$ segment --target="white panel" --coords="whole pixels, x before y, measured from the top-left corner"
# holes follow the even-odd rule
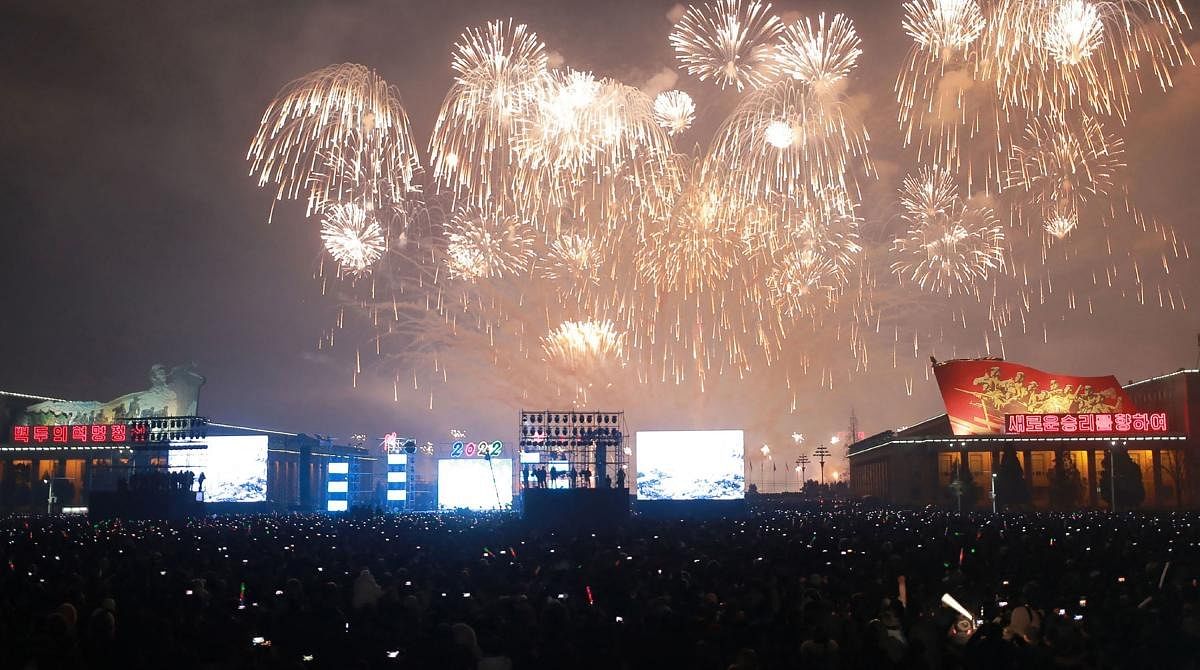
[[[327,511],[346,511],[348,508],[348,501],[342,500],[329,500],[327,503]]]
[[[329,462],[327,472],[331,474],[348,474],[349,470],[349,462]]]
[[[441,459],[438,464],[438,506],[442,508],[494,509],[511,507],[513,495],[513,465],[511,459]]]
[[[200,473],[205,475],[204,489],[207,502],[264,502],[267,497],[267,469],[268,435],[247,435],[243,436],[209,436],[204,441],[206,449],[171,449],[168,454],[168,466],[170,470],[180,472],[194,471],[196,477],[192,490],[198,490]],[[171,447],[196,443],[193,441],[171,441]]]
[[[540,452],[520,452],[520,461],[522,464],[529,463],[539,463],[541,454]]]
[[[638,432],[636,436],[637,496],[638,500],[701,500],[706,499],[729,500],[743,499],[745,482],[744,439],[742,430],[721,430],[717,431],[660,431]]]
[[[387,490],[387,500],[392,501],[404,501],[406,498],[406,491],[402,490]]]
[[[406,482],[406,472],[387,472],[387,481],[390,483],[402,483]]]
[[[387,464],[391,465],[402,464],[406,464],[408,455],[404,453],[388,453],[387,458]]]
[[[327,489],[330,493],[348,493],[348,482],[344,481],[332,481],[328,482]]]

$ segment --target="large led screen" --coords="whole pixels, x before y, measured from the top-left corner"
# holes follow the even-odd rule
[[[511,507],[513,496],[513,472],[511,459],[458,458],[438,460],[438,507],[445,509],[465,509],[484,510],[505,509]]]
[[[246,436],[209,436],[204,441],[206,449],[171,449],[168,458],[169,470],[180,472],[193,471],[197,479],[192,486],[193,490],[199,490],[198,477],[202,473],[206,476],[203,485],[205,502],[262,502],[266,500],[267,486],[267,466],[268,438],[264,435]]]
[[[637,471],[636,494],[638,500],[735,500],[744,498],[744,439],[742,430],[720,430],[715,431],[639,431],[636,435],[636,459]]]

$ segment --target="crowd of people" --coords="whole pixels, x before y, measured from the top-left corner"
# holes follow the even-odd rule
[[[542,465],[523,464],[520,472],[522,489],[537,488],[593,488],[593,474],[588,465],[578,467],[566,461],[552,461]],[[612,476],[602,473],[603,477],[597,477],[596,488],[611,488],[615,485]],[[625,489],[626,475],[624,467],[619,467],[617,471],[615,484],[617,488]]]
[[[167,471],[155,468],[135,471],[126,478],[120,479],[117,484],[118,490],[145,491],[190,491],[198,481],[200,489],[203,490],[205,474],[201,471],[198,480],[194,471]]]
[[[637,516],[616,530],[534,530],[512,514],[214,516],[183,521],[97,522],[65,517],[10,517],[0,521],[0,668],[555,668],[747,670],[765,668],[1189,668],[1200,665],[1200,590],[1197,579],[1200,515],[1084,512],[965,515],[943,512],[870,510],[841,502],[805,510],[771,511],[738,518],[658,520]],[[961,605],[969,617],[946,605],[945,594]]]

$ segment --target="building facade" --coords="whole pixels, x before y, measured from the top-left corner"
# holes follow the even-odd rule
[[[1024,504],[1035,509],[1110,507],[1114,497],[1119,508],[1170,509],[1200,509],[1200,491],[1194,469],[1200,464],[1200,441],[1193,431],[1200,406],[1200,370],[1182,370],[1119,386],[1121,393],[1095,394],[1087,383],[1069,384],[1075,377],[1054,375],[1040,386],[1077,395],[1083,389],[1110,404],[1093,406],[1067,400],[1058,401],[1020,376],[1016,382],[1033,386],[1035,402],[1012,402],[1011,382],[982,374],[950,386],[975,398],[968,411],[960,411],[942,383],[948,412],[915,424],[873,435],[850,446],[851,492],[890,504],[906,506],[957,505],[962,480],[973,482],[973,498],[967,506],[990,507],[992,490],[1006,454],[1018,462],[1028,497]],[[1126,456],[1136,465],[1143,500],[1122,500],[1117,484],[1125,484],[1120,468]],[[1118,469],[1116,480],[1105,475],[1110,457]],[[972,361],[989,368],[997,367],[996,361]],[[989,392],[1001,400],[993,403]]]
[[[253,510],[326,510],[330,464],[346,472],[348,505],[376,504],[378,471],[382,456],[361,446],[336,445],[331,439],[306,434],[220,423],[196,416],[198,393],[204,379],[192,372],[155,367],[151,372],[151,388],[104,403],[68,401],[39,395],[0,391],[0,512],[85,511],[92,493],[117,491],[147,480],[149,473],[192,473],[186,483],[215,510],[251,509],[240,501],[251,501]],[[237,453],[236,447],[247,443],[259,452],[252,457]],[[234,481],[219,492],[216,485],[221,474]],[[214,463],[187,457],[208,451]],[[202,492],[198,477],[203,473],[209,484]],[[217,451],[233,458],[217,463]],[[244,469],[247,483],[238,482]],[[233,506],[216,504],[219,499]]]

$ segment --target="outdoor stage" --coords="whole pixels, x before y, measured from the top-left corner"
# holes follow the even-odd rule
[[[603,488],[548,489],[533,488],[522,491],[522,514],[524,519],[531,524],[544,527],[605,527],[620,524],[630,517],[630,493],[628,489]]]

